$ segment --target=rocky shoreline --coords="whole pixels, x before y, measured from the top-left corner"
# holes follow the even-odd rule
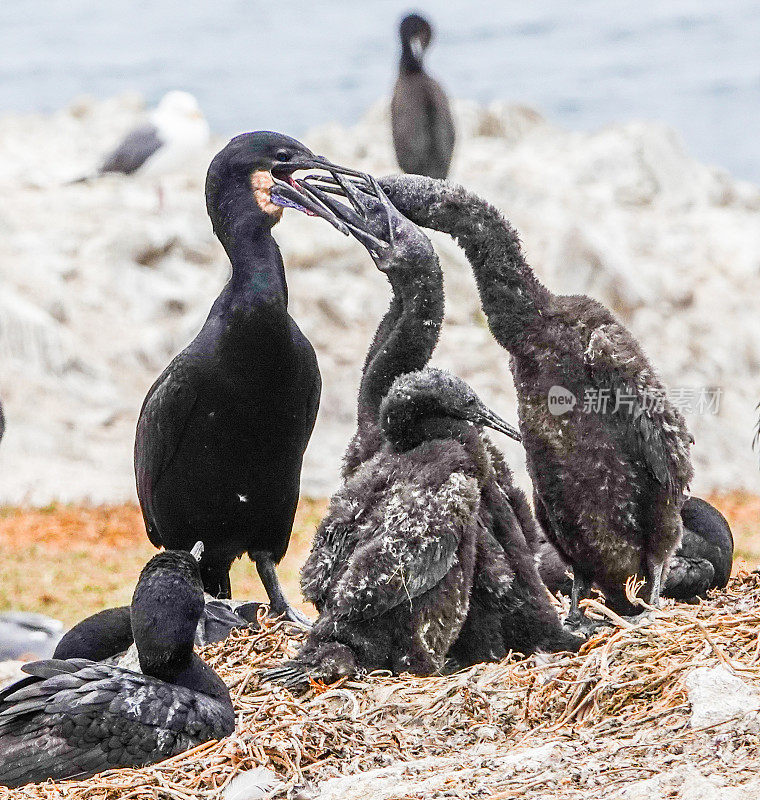
[[[220,141],[181,172],[161,178],[165,202],[159,209],[155,178],[108,176],[88,183],[68,184],[69,179],[88,172],[123,133],[142,117],[142,101],[124,95],[100,103],[86,99],[50,116],[10,116],[0,119],[0,390],[9,426],[0,453],[0,502],[43,504],[53,499],[112,502],[133,497],[132,448],[135,421],[145,392],[167,362],[196,332],[228,272],[224,254],[212,234],[202,198],[205,167]],[[689,158],[675,132],[657,123],[624,123],[589,134],[558,130],[529,108],[497,104],[486,109],[461,101],[456,106],[459,136],[452,177],[495,203],[520,231],[528,259],[543,281],[557,292],[586,293],[607,303],[637,335],[670,389],[689,399],[684,409],[695,440],[696,490],[758,487],[757,457],[751,448],[754,407],[760,397],[760,326],[752,300],[760,295],[760,189]],[[356,390],[364,352],[389,297],[385,281],[359,246],[322,222],[289,211],[276,231],[288,272],[291,312],[317,349],[324,385],[321,409],[304,467],[303,490],[312,495],[328,495],[337,483],[339,460],[353,429]],[[505,354],[490,338],[464,257],[451,239],[433,236],[446,274],[447,317],[435,364],[455,370],[507,419],[516,418],[514,394]],[[377,174],[395,172],[385,104],[380,104],[352,129],[330,124],[302,137],[317,153]],[[524,486],[524,457],[517,445],[498,437]],[[719,403],[700,408],[698,398],[707,390]]]

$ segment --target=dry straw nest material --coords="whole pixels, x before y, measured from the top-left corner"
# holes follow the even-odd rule
[[[688,728],[689,707],[683,678],[694,667],[723,665],[760,689],[760,574],[742,573],[724,590],[697,606],[669,604],[646,623],[632,627],[622,622],[595,635],[576,655],[541,656],[476,666],[449,676],[423,678],[376,675],[331,686],[314,685],[305,695],[295,696],[283,688],[260,681],[258,671],[295,654],[300,635],[285,623],[263,621],[260,631],[241,630],[203,654],[230,686],[238,718],[236,733],[224,741],[207,743],[161,764],[139,770],[115,770],[84,781],[27,787],[13,792],[13,798],[61,798],[103,800],[114,798],[214,798],[239,772],[263,765],[277,772],[287,784],[272,796],[365,798],[488,797],[615,798],[622,784],[671,768],[674,762],[690,761],[730,784],[740,783],[757,762],[758,737],[745,732],[729,743],[713,731]],[[351,781],[329,781],[341,776],[365,783],[357,795],[350,791]],[[615,617],[592,601],[592,609]]]

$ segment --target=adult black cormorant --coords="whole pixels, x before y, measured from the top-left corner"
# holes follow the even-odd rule
[[[686,499],[681,509],[681,516],[684,532],[682,542],[670,560],[668,570],[662,590],[662,596],[689,602],[705,596],[709,589],[725,587],[730,577],[733,561],[733,538],[727,521],[715,507],[698,497],[692,496]],[[537,552],[539,571],[543,581],[552,593],[560,592],[570,596],[573,578],[568,574],[568,567],[557,551],[546,538],[542,537]]]
[[[467,620],[449,655],[461,665],[502,658],[510,649],[526,653],[577,649],[582,641],[564,630],[539,578],[533,556],[536,524],[524,493],[513,484],[512,474],[502,455],[484,435],[483,442],[489,464],[482,486],[476,553],[476,564]],[[377,266],[388,274],[394,293],[390,309],[382,321],[368,355],[359,393],[359,424],[345,461],[353,468],[379,450],[383,441],[377,417],[378,409],[392,381],[401,374],[426,365],[437,343],[444,310],[443,274],[425,236],[388,203],[383,191],[371,175],[357,182],[326,180],[311,183],[333,193],[346,194],[365,219],[361,224],[339,204],[332,205],[329,195],[318,195],[338,213],[353,223],[354,236],[361,225],[390,246],[375,253],[371,242],[367,246]],[[320,569],[303,588],[306,597],[320,607],[324,574]],[[333,550],[333,570],[348,556]],[[389,332],[388,320],[401,320]]]
[[[135,449],[137,488],[149,538],[157,546],[187,549],[198,539],[206,546],[201,571],[205,589],[214,596],[230,597],[229,569],[234,559],[247,552],[256,565],[274,612],[302,622],[306,619],[286,603],[274,568],[286,552],[298,498],[303,453],[310,438],[319,403],[321,380],[314,349],[287,312],[288,293],[282,259],[271,231],[286,205],[323,217],[346,233],[348,228],[290,177],[296,169],[321,168],[353,174],[314,155],[303,144],[278,133],[256,132],[235,137],[210,163],[206,185],[207,208],[215,231],[232,263],[232,276],[216,300],[199,335],[172,361],[147,394],[138,422]]]
[[[603,305],[585,296],[556,296],[540,283],[524,259],[517,234],[495,208],[462,188],[429,179],[400,176],[379,181],[395,206],[417,224],[451,234],[463,248],[473,268],[482,303],[495,339],[508,351],[517,392],[521,430],[535,492],[536,514],[548,536],[574,570],[570,622],[581,624],[585,617],[578,605],[595,581],[603,590],[610,606],[620,614],[636,610],[625,598],[625,579],[635,574],[647,579],[647,600],[657,605],[663,573],[683,534],[680,513],[683,494],[693,474],[690,456],[691,437],[682,416],[666,399],[664,389],[636,340]]]
[[[410,14],[403,19],[399,28],[402,50],[398,75],[391,103],[392,135],[398,163],[404,172],[430,176],[436,178],[445,178],[448,174],[455,141],[454,123],[448,99],[440,84],[425,72],[423,64],[423,54],[432,39],[432,29],[428,21],[416,14]]]
[[[385,443],[379,452],[359,466],[332,499],[302,573],[303,592],[320,607],[320,615],[295,659],[265,673],[266,677],[293,686],[316,679],[330,682],[361,670],[389,669],[396,673],[430,674],[442,670],[447,652],[457,638],[468,610],[478,533],[481,486],[490,469],[480,429],[483,424],[517,438],[517,432],[486,407],[464,381],[442,370],[430,368],[398,377],[382,402],[379,417]]]
[[[194,635],[204,604],[199,568],[192,553],[169,551],[156,555],[143,569],[133,596],[131,614],[141,673],[82,659],[38,661],[22,668],[30,675],[0,692],[0,785],[12,787],[52,779],[83,778],[113,767],[146,765],[170,757],[207,740],[223,738],[233,732],[235,719],[228,689],[212,669],[193,653]]]

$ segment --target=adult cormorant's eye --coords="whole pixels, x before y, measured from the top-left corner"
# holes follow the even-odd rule
[[[286,150],[282,149],[277,151],[276,156],[276,160],[281,162],[290,160],[291,154]]]

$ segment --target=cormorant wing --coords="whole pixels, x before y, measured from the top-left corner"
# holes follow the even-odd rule
[[[126,174],[131,174],[140,168],[164,143],[160,137],[158,129],[155,125],[148,123],[137,128],[130,132],[112,152],[105,159],[100,169],[100,173],[115,172]]]
[[[166,683],[155,678],[105,664],[76,659],[69,661],[52,660],[36,662],[23,668],[33,675],[20,687],[4,693],[0,700],[0,784],[13,787],[50,778],[84,777],[115,766],[139,766],[169,757],[207,740],[228,735],[234,728],[234,713],[231,706],[185,687]]]
[[[151,388],[143,404],[137,426],[135,446],[135,468],[137,489],[149,539],[156,546],[163,545],[153,517],[152,503],[155,486],[174,458],[183,436],[190,416],[198,396],[196,384],[192,377],[196,371],[188,368],[196,359],[184,351],[175,358]]]
[[[692,477],[689,449],[692,440],[682,416],[664,397],[664,389],[628,331],[617,322],[599,325],[591,333],[585,353],[586,364],[592,367],[591,374],[597,391],[604,391],[608,400],[605,416],[638,458],[642,460],[650,474],[675,497],[680,497]]]
[[[454,565],[460,540],[465,530],[474,523],[480,500],[480,491],[477,481],[461,472],[454,472],[436,488],[421,488],[411,483],[400,482],[393,487],[386,502],[379,504],[374,513],[376,528],[367,542],[356,547],[342,576],[334,587],[329,603],[330,611],[337,616],[350,620],[374,618],[405,602],[409,603],[436,585]]]

